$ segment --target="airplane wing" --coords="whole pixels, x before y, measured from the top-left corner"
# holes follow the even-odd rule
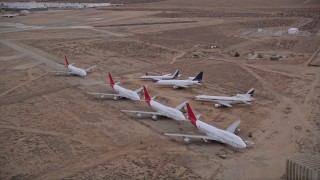
[[[239,125],[241,121],[240,120],[239,118],[238,120],[237,120],[229,126],[226,130],[231,133],[234,133],[236,129]]]
[[[228,107],[232,107],[233,106],[228,103],[224,101],[213,101],[221,105]]]
[[[135,90],[136,93],[140,93],[141,90],[142,92],[143,88],[143,87],[140,88]],[[147,86],[148,85],[144,86],[147,87]]]
[[[164,135],[170,136],[185,137],[199,139],[203,139],[214,140],[216,140],[211,137],[206,135],[196,135],[182,134],[167,133],[164,133]]]
[[[120,111],[125,112],[134,113],[141,114],[156,115],[163,116],[163,114],[158,112],[152,112],[140,111],[126,110],[122,110]]]
[[[184,101],[184,102],[180,104],[176,107],[174,108],[180,111],[186,104],[188,101]]]
[[[100,93],[86,92],[89,94],[94,95],[98,95],[102,97],[103,98],[105,96],[112,96],[121,97],[125,97],[119,94],[114,94]]]
[[[84,70],[87,72],[92,72],[93,70],[96,66],[95,64],[94,66],[93,66]]]
[[[70,72],[66,71],[47,71],[47,72],[52,74],[55,75],[72,75],[73,73],[69,71]]]
[[[184,85],[174,85],[179,87],[182,88],[188,88],[188,86]]]

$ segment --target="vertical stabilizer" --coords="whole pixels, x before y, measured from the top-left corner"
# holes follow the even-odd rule
[[[191,81],[195,81],[202,82],[203,72],[201,72]]]
[[[109,73],[109,79],[110,85],[112,88],[113,90],[114,88],[114,86],[115,84],[111,75],[111,73]]]
[[[195,127],[197,127],[196,123],[197,119],[190,105],[188,104],[190,103],[186,103],[187,108],[188,118]]]
[[[144,93],[145,97],[145,100],[148,104],[150,107],[150,103],[151,99],[149,94],[145,86],[143,86]]]
[[[250,95],[252,98],[254,94],[254,88],[251,88],[246,94]]]
[[[65,54],[65,66],[68,67],[69,63],[67,58]]]
[[[173,80],[174,79],[179,77],[179,70],[176,70],[176,71],[173,76]]]

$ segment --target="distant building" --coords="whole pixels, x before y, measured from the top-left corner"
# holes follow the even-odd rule
[[[286,179],[289,180],[319,180],[320,178],[320,156],[304,155],[305,156],[300,156],[288,159],[286,163]]]
[[[9,18],[12,18],[18,16],[14,13],[7,13],[0,15],[3,17]]]
[[[288,34],[298,34],[299,32],[298,28],[289,28],[288,30]]]
[[[1,7],[3,7],[3,9],[16,10],[46,10],[49,8],[94,8],[111,6],[113,4],[109,3],[65,3],[45,2],[17,2],[7,3],[3,2],[5,3],[1,3]]]

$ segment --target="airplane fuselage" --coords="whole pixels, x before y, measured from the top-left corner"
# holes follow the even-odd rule
[[[221,101],[227,102],[229,104],[240,104],[244,102],[242,101],[250,102],[254,101],[252,100],[254,99],[248,96],[234,96],[230,97],[224,96],[215,96],[201,95],[197,95],[199,96],[195,96],[195,100],[202,101],[218,102]]]
[[[118,85],[114,85],[113,87],[116,92],[121,95],[129,99],[137,101],[138,100],[140,100],[140,97],[137,92],[124,88]]]
[[[222,130],[212,126],[204,122],[197,120],[196,123],[197,128],[202,131],[208,136],[209,136],[217,141],[224,143],[236,148],[246,148],[246,145],[244,141],[238,136],[225,130]]]
[[[195,84],[199,84],[198,81],[186,80],[160,80],[155,83],[158,85],[163,85],[177,87],[185,87]]]
[[[70,64],[70,65],[67,66],[68,70],[70,70],[72,74],[78,75],[81,76],[86,76],[87,74],[85,70],[74,66]]]
[[[150,100],[150,106],[155,110],[158,112],[163,114],[163,115],[178,121],[186,120],[186,119],[182,112],[174,108],[169,107],[157,102],[152,100],[151,102]]]
[[[171,79],[174,77],[171,75],[165,75],[161,76],[141,76],[140,79],[147,80],[166,80]]]

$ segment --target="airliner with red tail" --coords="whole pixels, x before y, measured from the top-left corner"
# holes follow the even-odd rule
[[[67,71],[50,71],[48,72],[55,73],[57,75],[77,75],[82,77],[86,76],[88,72],[92,72],[93,70],[96,66],[96,65],[86,69],[84,69],[73,66],[74,63],[70,64],[69,63],[67,58],[65,55],[65,67],[69,70]]]
[[[201,116],[199,115],[195,116],[195,115],[188,102],[186,104],[188,114],[188,118],[194,126],[200,130],[201,131],[205,133],[205,135],[198,135],[182,134],[164,133],[165,135],[183,137],[184,142],[188,142],[191,140],[188,138],[194,138],[203,139],[206,143],[209,139],[210,140],[218,141],[229,145],[236,148],[246,148],[247,146],[245,142],[238,136],[234,134],[235,131],[240,123],[239,119],[232,124],[225,130],[219,129],[206,123],[199,120],[197,119]]]
[[[182,112],[180,111],[185,105],[187,101],[186,101],[174,108],[169,107],[162,104],[153,100],[157,97],[154,97],[150,98],[150,96],[145,86],[143,86],[145,98],[145,100],[149,106],[155,110],[157,111],[155,112],[138,111],[126,110],[122,110],[123,112],[136,113],[139,118],[144,114],[151,115],[151,116],[153,120],[157,120],[158,118],[158,116],[163,116],[176,120],[180,122],[182,121],[186,121],[186,119]]]
[[[111,73],[109,73],[109,82],[111,87],[117,94],[98,93],[87,92],[89,93],[87,94],[98,95],[102,98],[106,97],[107,96],[113,96],[114,100],[119,100],[117,99],[125,98],[136,101],[140,100],[140,97],[138,93],[144,89],[142,87],[134,91],[124,88],[118,85],[119,83],[120,82],[115,83],[111,75]]]

